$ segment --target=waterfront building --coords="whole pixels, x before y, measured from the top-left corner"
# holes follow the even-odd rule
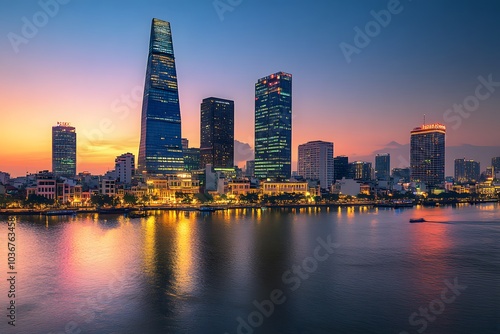
[[[318,180],[320,183],[320,187],[327,190],[333,182],[334,176],[334,145],[332,142],[318,141],[312,141],[298,146],[298,174],[307,180]]]
[[[390,179],[390,165],[391,163],[390,154],[377,154],[375,158],[375,176],[376,180],[381,181],[389,181]]]
[[[119,156],[115,159],[115,176],[117,184],[129,185],[132,183],[132,179],[135,174],[135,156],[131,153],[126,153]]]
[[[144,92],[141,121],[141,134],[138,161],[139,172],[155,175],[176,174],[184,169],[181,136],[181,119],[177,78],[170,22],[153,19],[152,23]]]
[[[476,161],[472,160],[460,159],[456,159],[454,167],[455,169],[455,182],[460,183],[474,183],[479,181],[481,172],[480,169],[480,163]]]
[[[372,180],[373,169],[372,168],[372,163],[368,162],[358,161],[356,161],[349,164],[349,178],[352,179],[359,181],[368,181]]]
[[[212,97],[202,100],[201,108],[200,144],[200,168],[205,168],[206,164],[210,164],[216,168],[229,168],[234,167],[234,101]]]
[[[341,180],[344,178],[348,178],[349,176],[349,158],[346,156],[338,156],[334,158],[334,181]]]
[[[270,196],[288,193],[290,194],[293,193],[307,195],[309,194],[308,182],[292,182],[270,181],[265,181],[261,183],[261,193],[264,195],[272,195]]]
[[[261,179],[269,178],[274,179],[289,179],[291,175],[292,137],[292,75],[284,72],[279,72],[259,79],[255,86],[255,177]]]
[[[200,169],[200,149],[198,148],[187,148],[183,150],[184,158],[184,170],[189,172]]]
[[[55,177],[73,178],[76,174],[76,160],[77,162],[76,153],[77,137],[75,127],[72,127],[68,122],[58,122],[56,126],[52,127],[52,171]]]
[[[415,128],[411,131],[410,154],[410,159],[411,181],[417,183],[423,183],[430,187],[434,187],[444,183],[445,177],[445,146],[446,126],[439,124],[430,124]]]

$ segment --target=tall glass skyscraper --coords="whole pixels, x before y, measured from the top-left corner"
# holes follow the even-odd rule
[[[284,72],[279,72],[269,76],[259,79],[255,87],[255,178],[289,179],[291,175],[291,150],[292,128],[292,75]]]
[[[424,183],[428,186],[433,187],[444,182],[445,178],[445,144],[446,126],[439,124],[433,124],[429,125],[424,125],[411,130],[410,159],[411,181]]]
[[[60,122],[56,126],[52,127],[52,172],[57,177],[64,177],[71,178],[76,175],[76,134],[75,127],[70,126],[70,123]]]
[[[211,164],[216,168],[229,168],[234,167],[234,101],[211,97],[203,100],[201,106],[200,146],[200,168],[205,168],[206,164]]]
[[[377,154],[375,158],[375,175],[377,180],[382,181],[389,181],[390,179],[390,154]]]
[[[181,120],[177,79],[170,23],[153,18],[152,24],[145,85],[141,123],[141,135],[138,160],[138,168],[141,173],[156,174],[173,174],[183,170],[183,156],[181,138]]]

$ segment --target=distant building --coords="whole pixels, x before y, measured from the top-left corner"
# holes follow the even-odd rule
[[[5,172],[0,172],[0,184],[6,185],[9,184],[10,178],[10,174]]]
[[[349,178],[352,179],[359,181],[368,181],[372,180],[372,163],[368,162],[358,161],[354,162],[349,164]]]
[[[60,122],[56,126],[52,127],[52,171],[55,177],[60,177],[73,178],[76,174],[76,151],[77,137],[75,127],[70,126],[70,123]]]
[[[494,173],[499,173],[500,171],[500,157],[495,157],[493,158],[492,159],[492,163],[491,165],[494,169]]]
[[[247,160],[245,166],[245,176],[250,177],[254,177],[255,175],[255,160]]]
[[[445,177],[445,146],[446,126],[439,124],[433,124],[429,125],[423,125],[412,130],[411,132],[410,155],[411,182],[424,183],[430,187],[434,187],[444,183]]]
[[[182,148],[183,150],[188,149],[189,145],[189,140],[186,138],[181,138]]]
[[[316,141],[312,141],[298,146],[298,174],[308,180],[319,180],[321,188],[328,189],[334,181],[334,145],[332,142]]]
[[[200,168],[205,168],[206,164],[211,164],[215,167],[228,168],[234,166],[234,101],[211,97],[203,100],[201,107],[200,145]]]
[[[455,167],[455,182],[460,183],[474,183],[479,181],[481,172],[480,167],[480,163],[476,161],[472,160],[460,159],[456,159],[454,167]]]
[[[338,156],[334,158],[334,180],[340,180],[344,178],[348,178],[349,176],[349,158],[346,156]]]
[[[135,156],[131,153],[127,153],[119,156],[115,159],[115,172],[116,182],[120,184],[129,185],[132,183],[132,179],[135,174]]]
[[[393,177],[395,183],[409,183],[410,181],[410,168],[394,168],[392,171],[392,179]]]
[[[100,194],[104,195],[108,195],[112,197],[114,197],[116,194],[116,182],[114,179],[102,178],[100,181]]]
[[[390,165],[391,163],[390,154],[377,154],[375,158],[375,176],[378,181],[389,181],[390,179]]]
[[[293,193],[307,195],[309,189],[308,182],[283,182],[265,181],[261,183],[261,191],[263,195],[277,195],[287,193]]]
[[[187,148],[183,150],[184,158],[184,170],[187,171],[191,171],[200,169],[200,149],[198,148]]]
[[[362,184],[356,180],[343,178],[344,179],[338,180],[332,185],[331,190],[332,193],[337,194],[351,196],[357,196],[360,194],[361,190],[361,186]]]
[[[255,177],[261,179],[269,178],[274,179],[289,179],[291,175],[292,137],[292,75],[284,72],[279,72],[269,76],[259,79],[255,86]]]

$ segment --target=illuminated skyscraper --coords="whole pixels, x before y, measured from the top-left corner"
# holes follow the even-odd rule
[[[390,154],[377,154],[375,158],[375,175],[377,180],[382,181],[389,181],[390,179]]]
[[[474,182],[478,182],[481,174],[480,169],[480,163],[474,160],[456,159],[455,162],[455,182],[460,183]]]
[[[230,168],[234,167],[234,101],[211,97],[203,100],[201,107],[200,146],[200,160],[201,168],[205,168],[206,164],[211,164],[215,168]]]
[[[292,75],[283,72],[279,72],[269,76],[259,79],[255,87],[255,177],[259,178],[288,179],[291,175],[291,156],[292,122]]]
[[[71,127],[69,123],[59,122],[56,126],[52,127],[52,172],[57,177],[64,177],[71,178],[76,176],[76,134],[75,127]]]
[[[362,181],[368,181],[372,180],[372,176],[373,172],[372,163],[368,162],[358,161],[356,161],[349,164],[349,177],[352,179]]]
[[[148,59],[143,102],[141,125],[141,135],[138,160],[139,171],[151,174],[172,174],[183,170],[183,156],[181,140],[181,120],[175,62],[171,31],[169,22],[153,19],[152,24]]]
[[[438,185],[444,182],[445,178],[445,144],[446,126],[439,124],[433,124],[429,125],[425,125],[416,128],[411,131],[410,158],[411,182],[422,182],[431,187]]]
[[[316,141],[312,141],[298,146],[298,174],[308,180],[319,180],[321,188],[328,189],[333,182],[334,174],[334,145],[332,142]]]

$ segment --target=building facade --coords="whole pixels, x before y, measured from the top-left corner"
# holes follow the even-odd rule
[[[200,149],[198,148],[187,148],[183,150],[184,158],[184,170],[187,171],[191,171],[200,169]]]
[[[410,159],[411,181],[423,183],[430,187],[434,187],[443,183],[445,179],[445,146],[446,126],[439,124],[433,124],[429,125],[423,125],[412,130],[410,144]]]
[[[454,175],[456,183],[474,183],[479,181],[481,173],[480,167],[480,163],[476,161],[472,160],[460,159],[456,159],[454,163]]]
[[[119,156],[115,159],[115,171],[116,183],[121,184],[130,185],[135,174],[135,156],[131,153],[127,153]]]
[[[372,165],[373,164],[369,162],[357,161],[349,164],[349,178],[352,179],[360,181],[368,181],[372,180],[372,171],[373,173]]]
[[[234,101],[211,97],[203,100],[201,107],[200,146],[200,168],[204,168],[208,164],[212,164],[213,167],[229,168],[234,166]]]
[[[58,122],[56,126],[52,127],[52,171],[55,177],[61,177],[72,178],[76,176],[76,151],[77,137],[75,127],[70,126],[70,124],[65,122]]]
[[[184,165],[181,138],[181,120],[177,78],[170,23],[153,18],[152,24],[148,59],[141,119],[141,134],[138,161],[139,172],[156,175],[174,174],[183,170]]]
[[[291,177],[292,113],[292,75],[284,72],[279,72],[269,76],[259,79],[255,86],[255,177],[262,179],[266,178],[279,179],[287,179]]]
[[[391,172],[390,165],[391,161],[390,158],[390,154],[377,154],[375,158],[375,176],[378,181],[389,181],[390,179],[390,170]]]
[[[348,178],[349,176],[349,158],[346,156],[338,156],[334,158],[334,181],[341,180],[344,178]]]
[[[312,141],[298,146],[298,174],[307,180],[319,180],[321,188],[328,189],[334,181],[334,145],[332,142],[316,141]]]

